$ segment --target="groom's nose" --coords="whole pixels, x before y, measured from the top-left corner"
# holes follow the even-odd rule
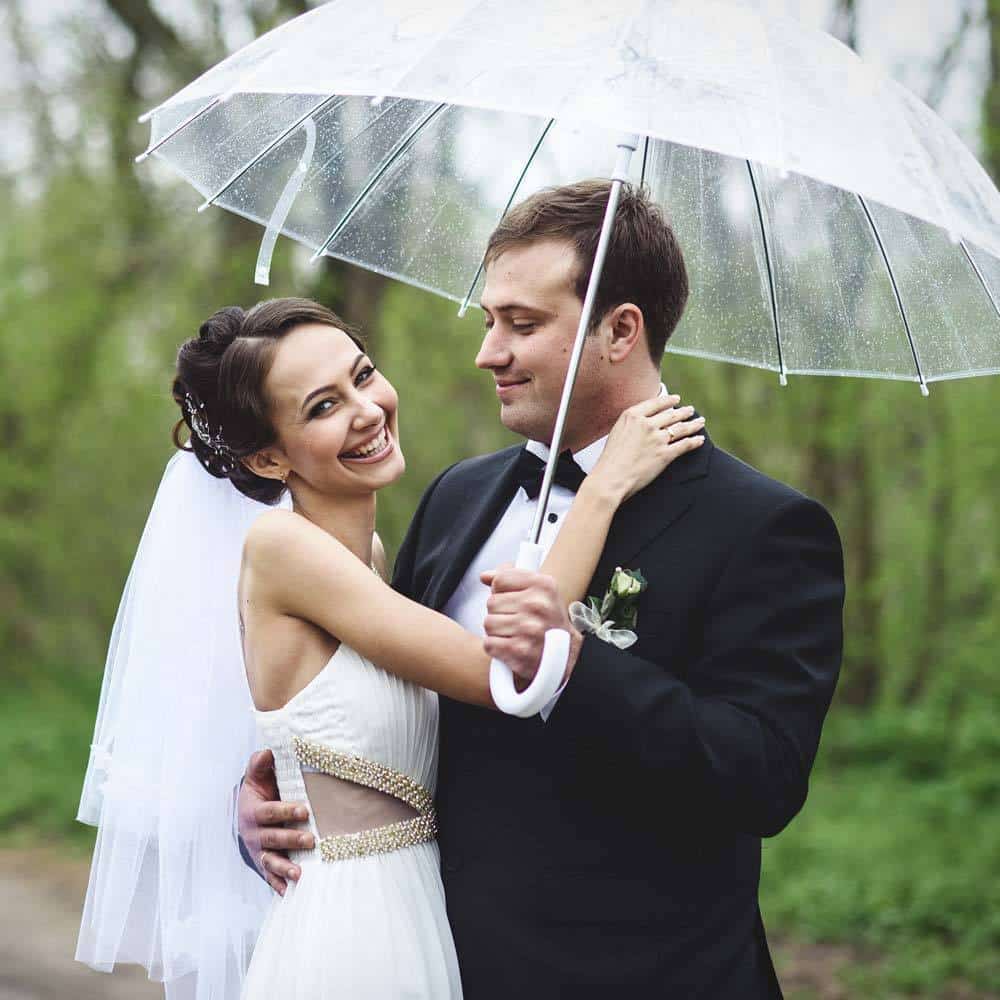
[[[475,360],[476,366],[481,369],[500,369],[508,367],[513,362],[513,356],[507,344],[506,338],[497,329],[498,323],[492,328],[486,331],[479,351]]]

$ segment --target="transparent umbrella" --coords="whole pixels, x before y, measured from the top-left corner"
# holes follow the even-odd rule
[[[264,284],[275,239],[281,232],[323,256],[337,257],[446,296],[465,308],[477,299],[485,240],[509,205],[542,187],[600,175],[644,183],[671,220],[689,265],[690,305],[667,350],[772,370],[785,382],[790,374],[849,375],[914,381],[924,393],[934,380],[1000,373],[1000,195],[972,154],[929,107],[827,34],[717,0],[439,0],[337,0],[288,22],[228,58],[147,115],[152,131],[148,151],[187,179],[205,200],[265,226],[257,277]],[[554,462],[576,370],[572,367],[551,448]],[[550,468],[540,497],[537,537],[551,480]]]

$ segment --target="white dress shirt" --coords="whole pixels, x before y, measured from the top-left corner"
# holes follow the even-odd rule
[[[539,499],[529,498],[524,488],[520,487],[495,528],[471,562],[460,582],[444,608],[444,613],[468,631],[481,636],[485,635],[483,625],[486,614],[486,603],[491,591],[479,579],[481,573],[515,561],[521,541],[529,539]],[[551,549],[576,494],[564,487],[553,484],[539,542],[545,557]],[[605,436],[572,455],[585,474],[592,472],[606,445],[609,436]],[[526,448],[545,462],[549,456],[549,446],[529,439]],[[562,692],[562,687],[541,713],[543,720],[547,719]],[[659,396],[667,392],[661,383]]]

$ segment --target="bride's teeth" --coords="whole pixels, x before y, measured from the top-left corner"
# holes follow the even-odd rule
[[[384,428],[377,438],[367,445],[352,452],[346,457],[367,457],[383,450],[387,445],[387,429]]]

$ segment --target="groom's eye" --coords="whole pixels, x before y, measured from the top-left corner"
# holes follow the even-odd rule
[[[534,328],[536,324],[532,321],[512,322],[512,329],[516,332],[526,332]]]

